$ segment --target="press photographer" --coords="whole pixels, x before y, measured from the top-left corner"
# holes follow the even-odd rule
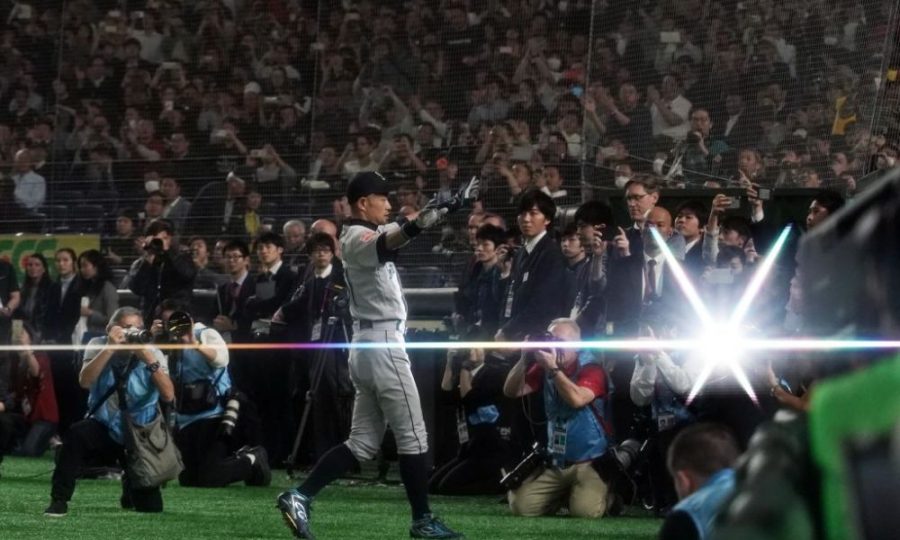
[[[471,350],[449,351],[440,388],[452,397],[457,406],[456,424],[460,447],[458,455],[434,472],[429,482],[429,491],[436,494],[455,495],[470,495],[502,493],[500,472],[509,454],[509,443],[501,437],[501,408],[502,392],[505,376],[503,366],[487,362],[484,348]],[[471,340],[482,339],[490,334],[468,336]]]
[[[529,474],[519,486],[507,484],[511,509],[514,514],[522,516],[554,515],[562,506],[567,506],[571,515],[578,517],[600,518],[608,511],[613,499],[608,486],[595,469],[594,462],[603,456],[608,448],[609,419],[606,404],[610,396],[606,373],[589,352],[560,347],[549,349],[524,349],[520,359],[508,374],[503,391],[509,397],[522,397],[542,390],[547,424],[549,462]],[[548,333],[533,337],[529,341],[548,342],[553,341],[568,342],[581,340],[580,329],[573,319],[555,319],[548,328]]]
[[[330,234],[320,232],[312,235],[305,245],[310,263],[304,280],[291,297],[273,316],[273,329],[282,325],[285,341],[309,342],[345,343],[349,341],[349,328],[353,325],[349,310],[349,293],[345,281],[342,262],[335,256],[336,242]],[[291,379],[295,395],[305,395],[304,420],[312,414],[313,425],[311,430],[307,429],[302,419],[299,428],[303,433],[295,440],[295,448],[313,456],[313,461],[335,445],[345,440],[349,432],[353,390],[350,380],[346,351],[338,349],[319,349],[314,351],[304,350],[292,351]],[[306,433],[312,436],[312,444],[302,449],[297,446]],[[293,452],[288,461],[296,461],[297,455]]]
[[[140,298],[141,309],[145,320],[149,323],[159,304],[164,300],[169,299],[189,304],[192,294],[193,282],[197,271],[189,253],[180,253],[177,248],[178,244],[174,240],[174,228],[170,221],[159,219],[147,226],[143,248],[145,254],[132,265],[127,280],[131,291]]]
[[[175,398],[174,388],[168,373],[167,359],[157,347],[145,346],[151,337],[143,328],[141,313],[133,307],[122,307],[114,312],[107,327],[107,336],[95,338],[88,343],[79,377],[79,385],[89,390],[89,412],[87,418],[73,425],[65,435],[52,480],[51,502],[44,515],[55,517],[64,516],[68,510],[68,502],[73,495],[79,470],[87,458],[94,457],[120,461],[125,472],[122,481],[123,494],[120,501],[123,508],[132,508],[139,512],[162,512],[163,504],[159,484],[153,487],[137,487],[145,482],[134,474],[131,457],[135,449],[132,432],[137,428],[164,429],[158,402],[169,403]],[[124,349],[113,348],[121,345],[129,345]],[[122,408],[126,411],[127,419],[123,419]]]
[[[236,423],[246,423],[245,418],[248,414],[245,402],[232,386],[228,371],[229,351],[223,338],[215,329],[193,321],[190,315],[175,302],[166,299],[160,306],[159,319],[154,320],[151,333],[158,344],[189,346],[182,349],[169,349],[167,353],[176,399],[174,422],[176,427],[175,440],[182,454],[184,469],[178,478],[181,485],[196,487],[219,487],[243,480],[247,485],[267,486],[272,480],[265,448],[244,446],[246,429],[236,429]]]

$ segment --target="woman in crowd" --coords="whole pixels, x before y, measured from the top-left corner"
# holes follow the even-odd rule
[[[26,258],[25,267],[26,278],[23,283],[21,291],[22,300],[19,307],[14,315],[15,318],[24,320],[32,325],[36,333],[35,339],[39,338],[46,313],[48,300],[52,283],[46,259],[41,253],[33,253]]]
[[[118,307],[118,292],[112,281],[112,272],[108,265],[106,260],[98,250],[91,249],[81,253],[78,258],[81,288],[80,296],[88,299],[87,306],[82,304],[80,311],[81,316],[86,318],[87,326],[87,337],[93,337],[105,334],[105,326],[109,317]]]
[[[73,341],[72,335],[80,317],[80,284],[75,268],[76,254],[71,248],[60,248],[55,255],[57,279],[50,288],[46,312],[41,329],[42,340],[48,344],[71,345]],[[77,385],[77,369],[72,353],[68,351],[52,351],[50,355],[55,391],[60,413],[59,428],[61,433],[65,433],[69,426],[84,416],[85,408],[85,392]]]
[[[23,328],[14,337],[14,343],[23,348],[18,353],[18,362],[11,362],[8,376],[0,370],[0,462],[6,453],[13,451],[15,454],[34,457],[42,455],[48,448],[50,439],[56,431],[58,420],[58,413],[49,359],[46,353],[41,351],[36,352],[31,349],[32,344],[39,342],[34,326],[24,321]]]

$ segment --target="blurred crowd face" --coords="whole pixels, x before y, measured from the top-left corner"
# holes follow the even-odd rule
[[[55,256],[55,260],[58,276],[65,277],[71,275],[75,272],[74,265],[74,261],[70,253],[66,251],[58,251]]]
[[[686,210],[681,210],[678,215],[675,221],[675,230],[687,240],[689,241],[699,236],[701,232],[701,228],[700,221],[696,215],[692,211]]]
[[[494,241],[482,239],[475,242],[475,254],[476,260],[487,265],[491,265],[497,262],[497,246],[495,246]]]
[[[30,281],[37,283],[45,274],[46,269],[40,259],[33,257],[28,257],[25,266],[26,274]]]
[[[655,206],[659,196],[658,192],[656,193],[648,193],[645,187],[641,184],[633,183],[627,187],[625,197],[627,206],[631,219],[636,222],[643,222],[648,212]]]
[[[248,270],[249,261],[249,257],[245,257],[240,250],[235,249],[226,251],[223,256],[224,262],[224,267],[230,276],[238,277]]]
[[[573,260],[583,255],[585,251],[578,234],[571,234],[573,235],[566,236],[561,239],[560,245],[562,253],[566,259]]]

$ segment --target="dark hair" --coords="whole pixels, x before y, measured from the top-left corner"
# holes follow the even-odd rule
[[[569,223],[564,229],[561,235],[561,238],[565,238],[573,236],[578,236],[578,227],[576,223]]]
[[[160,233],[164,232],[171,236],[175,236],[173,223],[166,219],[157,219],[147,226],[144,234],[147,236],[154,236]]]
[[[732,466],[740,453],[736,440],[728,428],[722,425],[710,423],[699,423],[684,428],[674,439],[669,449],[667,457],[667,464],[670,472],[682,470],[687,470],[707,478],[719,471]]]
[[[25,259],[33,258],[38,260],[41,264],[44,270],[44,273],[38,282],[32,285],[27,276],[23,284],[23,288],[29,289],[32,287],[40,287],[46,282],[50,282],[48,262],[43,254],[38,252],[35,252],[28,255]]]
[[[608,229],[613,227],[613,217],[612,210],[609,205],[602,201],[598,200],[592,200],[586,202],[579,206],[574,215],[574,222],[576,225],[580,223],[593,226],[601,225],[605,225]]]
[[[731,230],[736,232],[740,236],[749,240],[752,236],[749,220],[740,216],[727,216],[721,223],[722,230]]]
[[[189,246],[195,242],[196,241],[202,241],[205,245],[208,250],[209,248],[209,242],[204,237],[200,236],[193,236],[188,240],[187,245]]]
[[[845,203],[843,196],[834,190],[823,190],[817,191],[813,198],[813,200],[826,209],[831,215],[842,207]]]
[[[181,311],[190,314],[189,309],[189,305],[182,301],[176,299],[168,298],[161,301],[155,311],[155,315],[162,317],[161,316],[164,311]]]
[[[87,279],[82,276],[82,292],[90,296],[94,296],[99,294],[105,282],[113,282],[113,274],[105,258],[98,250],[94,249],[83,251],[78,257],[79,267],[82,260],[85,260],[96,267],[97,273],[95,277],[91,279]]]
[[[156,190],[156,191],[149,192],[147,196],[147,200],[153,197],[158,197],[164,200],[165,200],[165,195],[160,190]]]
[[[506,230],[489,223],[480,226],[477,230],[475,236],[476,240],[492,241],[495,247],[499,246],[506,241]]]
[[[684,211],[693,215],[698,219],[701,227],[705,226],[708,218],[709,211],[703,203],[697,200],[688,200],[683,202],[676,207],[675,214],[676,220],[678,215]]]
[[[264,233],[260,234],[255,243],[255,248],[263,244],[271,244],[284,249],[284,241],[281,235],[277,233],[269,231]]]
[[[336,244],[334,238],[330,235],[323,232],[319,232],[310,236],[306,242],[305,246],[307,254],[312,255],[315,248],[324,246],[330,249],[334,253],[336,250]]]
[[[222,250],[223,254],[229,251],[239,251],[245,258],[250,256],[250,252],[249,247],[245,241],[241,240],[230,240],[224,245]]]
[[[71,248],[67,247],[63,247],[56,250],[55,254],[58,254],[62,252],[68,253],[73,261],[73,265],[77,260],[77,255],[75,251]]]
[[[547,218],[548,222],[552,223],[555,218],[557,209],[555,204],[550,196],[538,189],[530,189],[522,194],[517,207],[517,213],[522,214],[527,212],[536,206],[541,213]]]

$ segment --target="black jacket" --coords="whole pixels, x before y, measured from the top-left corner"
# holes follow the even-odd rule
[[[62,284],[58,281],[54,282],[50,287],[41,335],[43,340],[58,343],[70,343],[72,334],[80,316],[80,299],[79,292],[81,288],[78,277],[75,277],[69,286],[64,297],[62,295]]]
[[[139,260],[134,277],[129,282],[129,289],[141,299],[141,308],[145,321],[150,321],[156,308],[163,300],[170,299],[189,304],[191,300],[194,280],[197,270],[189,254],[181,253],[174,249],[168,251],[157,257],[152,264],[143,259]]]
[[[251,320],[271,318],[275,313],[290,297],[296,285],[297,277],[287,264],[283,263],[277,272],[270,278],[264,273],[257,274],[255,278],[256,290],[254,296],[248,299],[246,306],[247,313]],[[274,282],[274,291],[272,295],[261,299],[261,294],[265,295],[265,289],[269,288],[268,281]]]
[[[241,285],[236,299],[232,299],[231,290],[231,280],[217,287],[217,300],[215,316],[223,315],[229,317],[237,326],[236,330],[232,331],[231,335],[233,343],[246,343],[251,341],[251,324],[253,320],[249,315],[246,309],[247,300],[255,294],[256,279],[254,275],[248,274]]]
[[[511,297],[512,305],[504,308],[511,315],[502,327],[503,332],[509,340],[519,340],[530,334],[545,332],[551,320],[565,315],[566,294],[562,293],[567,281],[565,257],[549,231],[537,244],[530,255],[523,246],[516,255],[512,274],[511,291],[507,300]]]
[[[345,302],[348,294],[346,287],[343,265],[340,259],[335,257],[332,262],[332,270],[329,276],[322,278],[316,278],[312,265],[308,267],[301,284],[296,289],[290,298],[281,307],[291,337],[301,341],[313,341],[311,331],[317,320],[321,320],[324,331],[328,316],[335,314],[340,320],[334,331],[340,334],[331,338],[340,337],[338,341],[348,339],[339,323],[348,328],[353,323],[348,309],[339,310],[334,297],[342,297]],[[322,340],[325,336],[318,336],[315,341]]]

